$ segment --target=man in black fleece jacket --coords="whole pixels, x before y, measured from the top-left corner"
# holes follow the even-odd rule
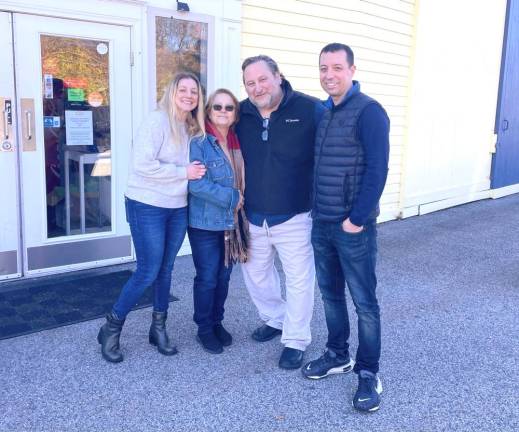
[[[245,210],[250,223],[250,240],[247,263],[241,266],[247,288],[264,324],[253,332],[252,337],[259,342],[265,342],[281,334],[281,341],[285,346],[280,357],[279,366],[285,369],[299,368],[302,364],[304,350],[311,341],[310,324],[313,310],[315,275],[313,252],[310,239],[312,221],[309,213],[311,208],[312,175],[314,156],[314,140],[317,126],[326,108],[316,99],[293,90],[281,74],[275,61],[267,56],[261,55],[246,59],[242,66],[244,85],[249,98],[240,103],[240,118],[236,129],[245,163]],[[286,277],[286,301],[281,296],[280,279],[273,262],[277,251]]]

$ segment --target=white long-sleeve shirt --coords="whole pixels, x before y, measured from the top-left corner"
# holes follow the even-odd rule
[[[183,136],[183,141],[180,145],[176,145],[172,142],[171,133],[168,117],[164,111],[155,110],[144,121],[138,131],[134,141],[130,161],[128,183],[125,195],[130,199],[154,206],[166,208],[178,208],[187,206],[187,188],[188,184],[186,166],[189,162],[188,138],[187,133]]]

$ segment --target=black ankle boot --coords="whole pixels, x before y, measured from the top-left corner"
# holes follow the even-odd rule
[[[232,335],[225,329],[221,323],[214,325],[213,330],[215,335],[222,344],[225,347],[230,346],[232,343]]]
[[[110,312],[106,317],[106,323],[101,328],[97,337],[98,342],[102,345],[101,350],[103,358],[109,362],[115,363],[123,361],[123,356],[120,351],[119,340],[122,328],[125,320],[118,319],[114,313]]]
[[[149,333],[149,343],[153,345],[157,346],[158,351],[162,354],[167,355],[173,355],[178,352],[176,347],[170,343],[169,338],[166,332],[165,324],[167,317],[167,312],[158,312],[154,311],[152,314],[152,322]]]
[[[204,351],[208,352],[212,354],[219,354],[223,352],[223,347],[221,342],[216,336],[213,331],[208,333],[198,334],[196,338],[199,343],[201,344]]]

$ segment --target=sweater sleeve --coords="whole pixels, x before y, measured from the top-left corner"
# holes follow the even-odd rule
[[[145,120],[139,129],[134,144],[132,154],[132,162],[134,171],[142,177],[147,178],[166,183],[175,180],[187,180],[187,171],[185,166],[177,165],[159,160],[158,155],[162,146],[168,135],[165,132],[166,127],[169,127],[167,117],[159,111],[155,111]]]
[[[359,193],[357,198],[353,204],[349,219],[354,225],[361,226],[365,224],[370,214],[377,206],[383,191],[387,177],[389,157],[389,130],[390,124],[389,119],[384,109],[378,104],[371,104],[366,107],[362,113],[358,121],[358,136],[363,146],[366,165],[365,171]]]

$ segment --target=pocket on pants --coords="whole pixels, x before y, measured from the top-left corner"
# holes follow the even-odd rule
[[[266,232],[264,227],[259,227],[251,223],[249,223],[249,237],[252,238],[257,238],[262,236],[266,236]]]
[[[349,260],[353,260],[355,261],[365,259],[368,255],[368,240],[367,233],[365,228],[361,231],[357,233],[348,233],[342,229],[342,223],[337,227],[338,233],[336,240],[337,247]]]
[[[364,233],[365,229],[364,225],[361,230],[357,232],[349,232],[345,230],[344,229],[341,222],[341,229],[344,234],[351,236],[358,236],[363,233]]]

